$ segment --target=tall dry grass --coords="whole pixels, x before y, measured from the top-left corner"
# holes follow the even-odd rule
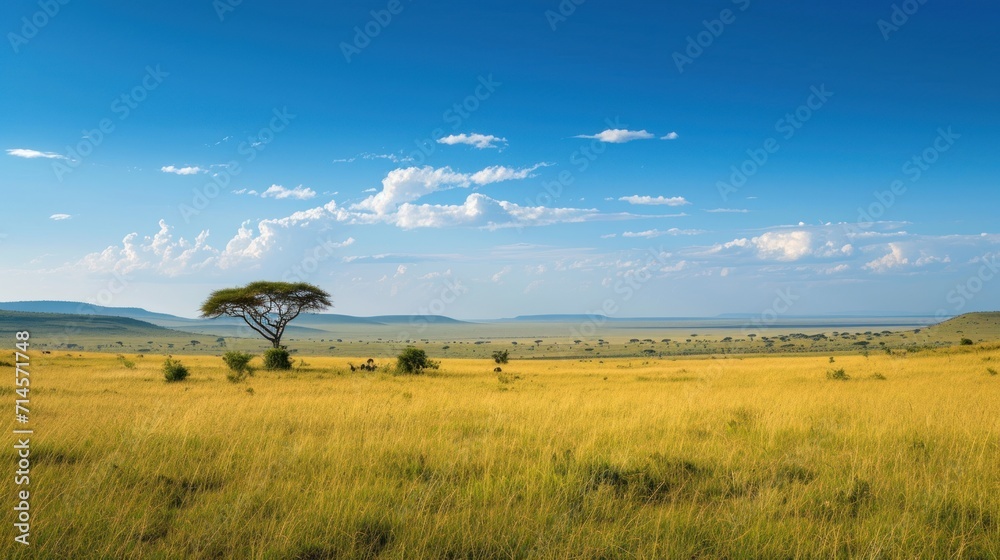
[[[0,547],[3,558],[758,558],[762,557],[995,558],[1000,555],[1000,379],[986,372],[1000,362],[997,348],[975,347],[910,355],[828,356],[682,360],[522,361],[506,364],[498,375],[487,360],[445,360],[439,373],[410,377],[348,372],[345,359],[305,358],[307,365],[287,374],[260,373],[241,384],[226,382],[223,361],[211,356],[180,357],[193,373],[184,383],[164,383],[160,357],[135,358],[132,369],[110,355],[37,356],[33,364],[32,545],[27,549],[8,538]],[[829,380],[826,373],[842,367],[850,380]],[[13,500],[12,477],[6,476],[6,496]]]

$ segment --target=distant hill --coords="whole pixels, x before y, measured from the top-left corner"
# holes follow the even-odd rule
[[[18,331],[27,330],[36,336],[60,336],[70,338],[79,334],[106,336],[136,335],[151,336],[169,334],[174,335],[182,333],[139,320],[123,317],[112,317],[97,315],[38,313],[0,310],[0,336],[5,336]]]
[[[43,300],[39,301],[0,302],[0,311],[13,311],[37,313],[67,314],[74,315],[94,315],[124,317],[147,321],[162,320],[166,321],[197,322],[197,319],[188,319],[168,314],[151,312],[141,308],[131,307],[107,307],[80,302],[58,301]]]
[[[419,322],[423,322],[435,324],[467,324],[467,322],[454,319],[449,317],[436,315],[385,315],[369,317],[368,319],[384,324],[414,324]]]
[[[504,322],[508,321],[515,322],[573,322],[593,320],[604,321],[612,320],[604,315],[588,314],[541,314],[539,315],[522,315],[514,317],[510,319],[503,319],[499,322]]]
[[[244,324],[240,318],[223,317],[216,319],[186,318],[164,313],[158,313],[135,307],[108,307],[79,302],[57,301],[19,301],[17,302],[0,302],[0,311],[65,314],[70,315],[89,315],[130,318],[148,322],[158,326],[170,328],[179,328],[196,332],[232,332],[234,328]],[[321,333],[324,326],[347,325],[446,324],[461,324],[465,322],[438,315],[389,315],[369,317],[358,317],[348,315],[319,313],[321,314],[304,314],[296,318],[293,325],[289,327],[289,334],[304,336]]]
[[[991,341],[1000,339],[1000,312],[975,312],[961,315],[921,330],[923,334],[932,339],[957,344],[965,337],[975,342]]]

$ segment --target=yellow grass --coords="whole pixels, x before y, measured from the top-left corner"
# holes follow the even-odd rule
[[[14,544],[10,524],[0,552],[2,558],[751,558],[769,557],[998,558],[1000,551],[1000,379],[986,370],[1000,368],[1000,349],[982,346],[900,356],[776,357],[686,360],[516,361],[497,374],[486,360],[447,360],[431,375],[403,377],[345,372],[348,359],[305,358],[309,365],[287,375],[261,372],[241,385],[226,381],[221,359],[207,356],[179,357],[193,372],[186,382],[166,384],[159,370],[163,356],[130,357],[138,366],[130,370],[109,354],[35,356],[32,368],[32,546]],[[827,380],[827,371],[843,368],[851,380]],[[5,475],[7,500],[13,507],[13,477]],[[14,457],[9,446],[5,470],[13,474]],[[9,387],[0,398],[15,401]]]

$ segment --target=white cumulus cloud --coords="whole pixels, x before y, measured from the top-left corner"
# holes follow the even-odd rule
[[[796,261],[810,254],[812,250],[812,234],[808,231],[771,231],[751,240],[761,258],[783,261]]]
[[[911,262],[904,254],[902,246],[897,243],[888,243],[889,252],[880,258],[876,259],[865,264],[864,268],[877,273],[885,273],[892,269],[902,267],[907,265]]]
[[[663,140],[675,140],[679,138],[679,136],[677,132],[671,132],[660,138]]]
[[[594,139],[607,143],[624,143],[637,140],[650,139],[655,138],[655,135],[645,130],[634,131],[625,129],[608,129],[593,135],[580,135],[574,136],[575,138]]]
[[[292,189],[288,189],[280,185],[273,185],[259,195],[262,198],[270,198],[281,199],[292,198],[300,200],[307,200],[316,196],[316,192],[309,188],[300,185]]]
[[[476,133],[470,134],[460,133],[462,134],[455,134],[444,137],[438,140],[439,144],[452,145],[463,144],[472,146],[478,149],[499,148],[501,144],[507,144],[507,139],[491,135],[485,135]]]
[[[193,175],[206,172],[208,171],[197,166],[193,166],[177,167],[173,165],[160,167],[162,172],[180,175]]]

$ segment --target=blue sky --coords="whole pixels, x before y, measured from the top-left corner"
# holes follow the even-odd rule
[[[47,0],[4,2],[0,183],[6,212],[0,227],[0,300],[82,300],[193,316],[208,291],[260,279],[308,280],[332,292],[337,312],[359,315],[434,312],[468,319],[526,314],[607,312],[617,316],[711,316],[716,314],[943,313],[1000,308],[1000,238],[996,218],[1000,135],[1000,42],[994,28],[1000,8],[989,2],[847,2],[818,6],[747,0],[677,3],[583,1],[495,2],[257,2],[229,0],[105,6]]]

